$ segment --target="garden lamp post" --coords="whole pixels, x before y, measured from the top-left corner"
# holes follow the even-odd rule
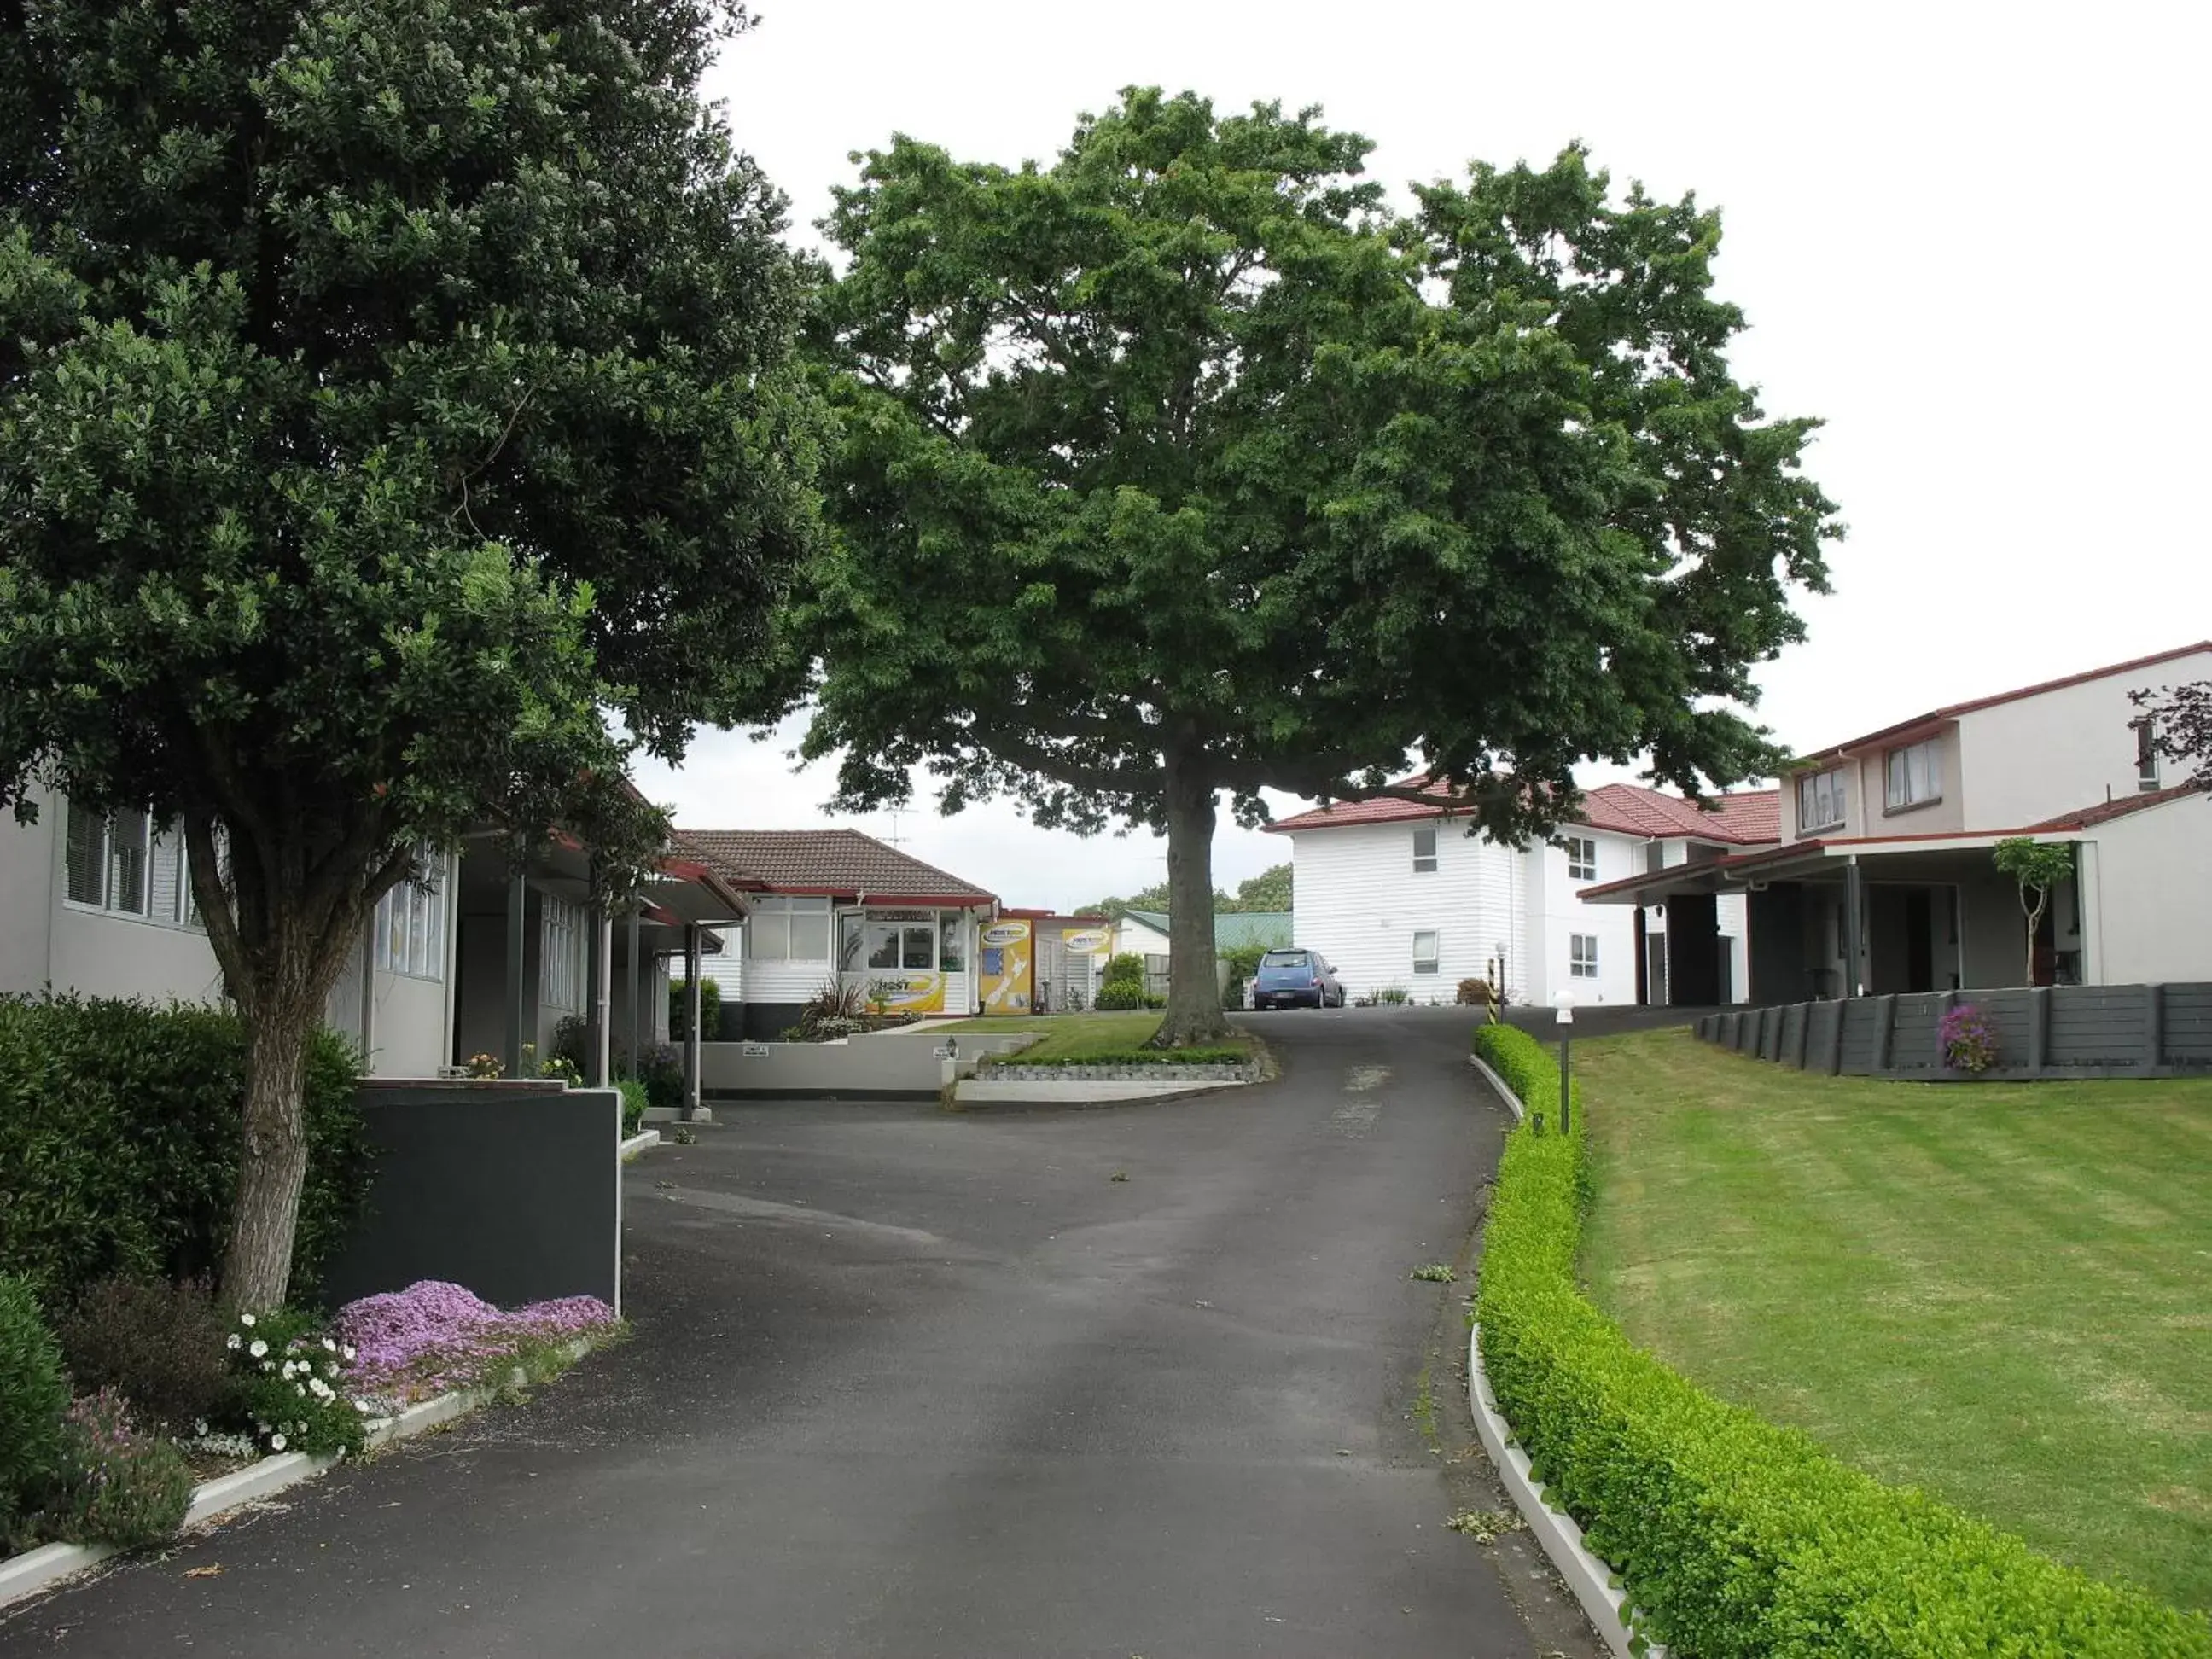
[[[1563,1136],[1570,1132],[1571,1125],[1571,1045],[1574,998],[1571,990],[1563,989],[1555,995],[1556,1022],[1559,1041],[1559,1127]]]

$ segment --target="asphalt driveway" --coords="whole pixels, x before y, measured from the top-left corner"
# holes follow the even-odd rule
[[[1463,1297],[1469,1286],[1412,1282],[1410,1269],[1436,1261],[1466,1266],[1504,1118],[1469,1081],[1463,1012],[1356,1009],[1258,1017],[1284,1063],[1280,1081],[1231,1094],[1102,1110],[948,1115],[921,1106],[799,1103],[747,1107],[633,1165],[628,1180],[630,1343],[592,1357],[558,1386],[307,1487],[198,1539],[0,1619],[0,1653],[78,1654],[681,1656],[1098,1656],[1100,1659],[1595,1655],[1601,1650],[1521,1534],[1483,1546],[1443,1526],[1455,1510],[1504,1506],[1465,1418]]]

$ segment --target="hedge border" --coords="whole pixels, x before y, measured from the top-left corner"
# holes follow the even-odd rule
[[[1478,1026],[1473,1048],[1526,1103],[1529,1119],[1508,1134],[1489,1211],[1475,1310],[1492,1389],[1550,1501],[1567,1510],[1675,1659],[1744,1659],[1849,1654],[1871,1659],[1954,1659],[1957,1656],[2068,1656],[2068,1659],[2204,1659],[2212,1654],[2212,1621],[2036,1554],[2025,1542],[1912,1490],[1889,1488],[1826,1454],[1808,1437],[1718,1401],[1643,1351],[1579,1291],[1575,1271],[1588,1176],[1583,1136],[1588,1115],[1576,1084],[1572,1133],[1557,1133],[1557,1064],[1534,1038],[1508,1025]]]

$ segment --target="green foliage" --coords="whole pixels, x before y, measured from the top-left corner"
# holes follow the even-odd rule
[[[270,1452],[327,1456],[358,1454],[365,1445],[365,1416],[342,1385],[343,1353],[325,1332],[324,1320],[312,1310],[289,1307],[256,1315],[239,1314],[232,1330],[238,1344],[227,1348],[234,1389],[226,1404],[227,1417]]]
[[[700,982],[701,1030],[702,1041],[717,1040],[720,1027],[721,992],[718,981],[702,975]],[[676,981],[669,988],[670,1011],[669,1027],[672,1041],[680,1043],[688,1040],[690,1012],[688,981]]]
[[[1152,1001],[1139,986],[1120,982],[1102,985],[1094,1000],[1094,1008],[1100,1012],[1121,1012],[1139,1010],[1152,1006]]]
[[[213,1278],[224,1255],[236,1184],[246,1067],[246,1032],[238,1016],[216,1008],[63,997],[0,999],[0,1270],[26,1275],[51,1307],[66,1306],[85,1286],[108,1276],[176,1280]],[[303,1104],[309,1164],[294,1244],[292,1278],[296,1293],[312,1294],[320,1266],[341,1241],[368,1195],[373,1167],[355,1098],[359,1061],[344,1039],[325,1031],[310,1043]]]
[[[646,1085],[637,1079],[626,1077],[617,1079],[615,1085],[620,1093],[622,1104],[621,1133],[625,1139],[640,1133],[646,1110],[652,1103]]]
[[[1103,985],[1129,984],[1142,987],[1146,976],[1145,958],[1136,952],[1121,952],[1109,957],[1100,976]]]
[[[1179,918],[1206,908],[1218,794],[1244,823],[1264,818],[1263,787],[1315,798],[1381,793],[1415,754],[1486,828],[1512,837],[1542,830],[1582,758],[1646,762],[1662,780],[1694,789],[1771,772],[1777,751],[1735,709],[1755,700],[1751,669],[1802,634],[1790,590],[1822,587],[1833,507],[1798,469],[1813,422],[1770,419],[1728,367],[1741,313],[1710,295],[1720,224],[1711,211],[1614,191],[1577,149],[1541,170],[1486,168],[1419,190],[1419,213],[1397,219],[1363,168],[1370,142],[1270,103],[1227,115],[1198,97],[1130,88],[1048,161],[1013,167],[963,160],[913,137],[868,153],[824,227],[847,259],[810,325],[842,427],[829,500],[841,534],[817,568],[800,626],[830,668],[803,751],[840,755],[840,803],[854,809],[904,799],[926,766],[946,810],[1012,792],[1042,823],[1164,829]],[[1209,932],[1190,932],[1175,949],[1173,1040],[1218,1030]]]
[[[1999,872],[2015,881],[2024,891],[2047,892],[2073,873],[2074,850],[2069,843],[2043,843],[2028,837],[2008,837],[1997,842],[1992,850],[1992,860]]]
[[[590,1033],[588,1023],[581,1014],[563,1015],[556,1024],[549,1060],[564,1061],[568,1070],[579,1082],[585,1074]]]
[[[0,1530],[4,1530],[27,1494],[52,1472],[60,1454],[63,1413],[70,1400],[60,1352],[40,1310],[32,1285],[21,1277],[0,1274]]]
[[[684,1103],[685,1076],[681,1054],[672,1045],[655,1043],[643,1048],[630,1068],[630,1075],[644,1086],[649,1106],[678,1110]]]
[[[1391,1006],[1406,1006],[1412,1000],[1409,990],[1402,985],[1391,984],[1379,987],[1373,992],[1373,1000],[1376,1005]]]
[[[2212,1655],[2212,1623],[2040,1558],[2017,1540],[1913,1492],[1890,1489],[1828,1456],[1807,1437],[1715,1401],[1632,1344],[1577,1289],[1576,1268],[1587,1176],[1579,1083],[1571,1134],[1539,1133],[1536,1119],[1557,1122],[1557,1065],[1535,1039],[1506,1024],[1478,1026],[1474,1048],[1524,1100],[1531,1120],[1508,1136],[1486,1225],[1476,1310],[1491,1386],[1547,1495],[1583,1523],[1589,1546],[1617,1571],[1654,1638],[1697,1659],[1801,1659],[1842,1652],[1872,1659],[1946,1659],[1959,1653],[2067,1655],[2077,1659]]]
[[[45,6],[0,46],[0,805],[51,783],[85,806],[145,808],[184,823],[210,943],[258,1042],[259,1133],[281,1148],[298,1133],[296,1053],[380,895],[488,822],[527,842],[573,829],[616,881],[660,854],[666,823],[623,780],[630,755],[680,756],[696,726],[773,718],[793,697],[799,660],[775,636],[780,598],[815,540],[816,405],[791,355],[805,285],[780,232],[782,204],[698,97],[700,75],[744,15],[720,0],[639,0],[613,7],[364,0],[351,5]],[[244,1164],[257,1215],[245,1302],[281,1293],[290,1174],[283,1157]]]
[[[70,1376],[79,1390],[112,1388],[128,1399],[133,1407],[172,1434],[190,1433],[197,1422],[221,1418],[231,1386],[224,1358],[223,1338],[228,1323],[214,1304],[209,1286],[200,1282],[179,1284],[112,1277],[93,1284],[58,1322],[56,1332]]]
[[[178,1531],[189,1508],[194,1481],[178,1447],[160,1435],[141,1431],[120,1393],[104,1389],[70,1405],[64,1422],[61,1453],[43,1492],[33,1528],[40,1538],[79,1544],[134,1548],[157,1542]]]
[[[1273,866],[1240,884],[1235,899],[1225,903],[1217,898],[1216,911],[1239,912],[1288,912],[1293,909],[1293,866],[1286,862]]]
[[[1266,953],[1266,946],[1246,945],[1231,948],[1221,953],[1220,961],[1227,974],[1224,994],[1224,1007],[1229,1009],[1242,1009],[1245,983],[1256,975],[1261,960]]]

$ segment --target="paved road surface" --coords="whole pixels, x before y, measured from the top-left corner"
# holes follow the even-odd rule
[[[1485,1547],[1443,1527],[1455,1510],[1503,1506],[1465,1418],[1462,1298],[1468,1287],[1410,1282],[1413,1267],[1455,1260],[1464,1268],[1503,1117],[1469,1083],[1462,1013],[1361,1009],[1259,1016],[1284,1063],[1280,1081],[1230,1095],[1109,1109],[950,1115],[921,1106],[787,1104],[737,1109],[690,1146],[652,1152],[629,1173],[631,1343],[592,1358],[556,1388],[291,1494],[285,1504],[0,1620],[0,1653],[98,1656],[1090,1656],[1109,1659],[1596,1655],[1597,1644],[1519,1534]]]

